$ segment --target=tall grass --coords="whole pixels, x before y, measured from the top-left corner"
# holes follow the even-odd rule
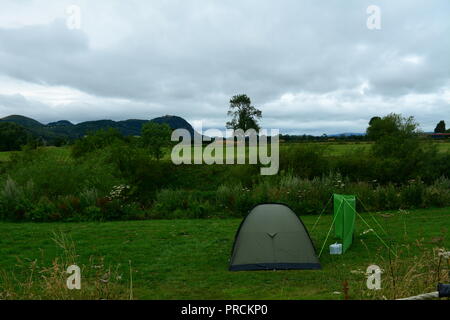
[[[435,247],[437,248],[422,250],[420,254],[410,254],[411,246],[418,246],[420,247],[424,245],[422,241],[418,241],[414,244],[401,245],[396,252],[400,253],[395,257],[391,256],[387,258],[379,257],[382,262],[380,266],[383,272],[381,276],[381,290],[361,290],[363,293],[363,298],[378,299],[399,299],[431,292],[437,291],[437,283],[448,283],[450,280],[450,264],[449,259],[444,259],[440,253],[446,249]]]
[[[77,254],[75,244],[65,233],[59,232],[54,232],[52,239],[55,244],[60,251],[60,255],[53,258],[51,264],[46,264],[39,260],[25,260],[18,259],[18,263],[14,271],[15,272],[0,270],[0,299],[49,300],[81,300],[128,299],[133,297],[132,286],[127,286],[126,282],[122,279],[122,275],[120,266],[107,266],[103,258],[90,257],[88,264],[79,264],[80,257]],[[67,287],[67,279],[69,275],[66,271],[70,265],[78,265],[81,269],[81,290],[74,289],[70,291]],[[130,263],[130,273],[131,271],[131,261]]]
[[[27,150],[14,154],[4,174],[0,174],[0,220],[21,221],[92,221],[161,218],[241,217],[257,204],[263,202],[281,202],[287,204],[300,214],[317,214],[321,212],[333,193],[355,194],[359,200],[359,210],[375,211],[450,206],[450,179],[445,176],[425,183],[419,178],[409,180],[403,183],[386,182],[382,183],[376,179],[368,179],[364,174],[367,163],[355,153],[332,160],[324,154],[328,151],[317,146],[299,145],[286,150],[281,159],[281,172],[275,176],[260,176],[258,166],[242,165],[220,165],[176,166],[164,161],[152,161],[144,149],[120,143],[97,150],[75,159],[47,149]]]

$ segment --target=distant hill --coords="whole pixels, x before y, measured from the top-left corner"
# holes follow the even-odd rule
[[[150,120],[146,120],[132,119],[121,121],[106,120],[88,121],[74,124],[69,121],[64,120],[43,124],[36,120],[19,115],[12,115],[1,119],[2,122],[13,122],[22,126],[33,135],[41,138],[50,143],[54,142],[57,139],[77,139],[91,132],[97,131],[101,129],[114,128],[120,131],[123,135],[130,136],[139,136],[143,125],[149,121],[168,124],[173,129],[177,129],[182,128],[187,129],[191,134],[195,133],[193,127],[184,119],[180,117],[168,115]]]
[[[160,123],[165,123],[169,125],[172,129],[185,129],[189,131],[192,137],[194,134],[194,130],[192,126],[184,119],[180,117],[176,116],[174,116],[166,115],[166,116],[155,118],[150,121],[162,124]]]
[[[0,122],[12,122],[17,124],[25,128],[28,132],[34,136],[40,137],[44,140],[49,141],[53,141],[57,139],[59,135],[58,133],[54,132],[49,128],[43,124],[33,119],[24,116],[18,115],[12,115],[7,117],[0,119]]]
[[[11,115],[0,119],[0,121],[7,122],[13,122],[27,128],[41,128],[45,126],[41,123],[33,119],[24,116],[18,115]]]
[[[60,121],[48,123],[47,126],[48,127],[52,127],[67,126],[71,126],[75,125],[70,122],[71,121],[65,120],[60,120]]]

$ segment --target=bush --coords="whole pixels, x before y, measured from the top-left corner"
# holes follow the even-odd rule
[[[408,158],[400,158],[391,154],[384,157],[377,156],[370,152],[359,150],[331,156],[325,153],[328,149],[318,145],[304,144],[281,149],[281,172],[274,176],[260,176],[259,165],[174,165],[169,161],[153,160],[146,149],[139,146],[139,139],[124,138],[116,133],[104,131],[88,137],[79,144],[83,155],[75,159],[64,157],[52,150],[27,148],[10,156],[12,160],[2,164],[3,173],[0,177],[0,219],[15,221],[27,220],[36,221],[95,221],[158,218],[170,219],[181,218],[244,217],[255,204],[266,202],[282,202],[290,206],[299,214],[318,214],[322,211],[333,193],[354,194],[361,200],[357,205],[359,211],[389,210],[450,205],[449,154],[439,153],[425,145],[410,153]],[[328,206],[328,212],[332,212],[332,206]]]
[[[388,210],[393,208],[397,209],[402,207],[402,200],[401,195],[398,189],[393,184],[389,184],[382,187],[377,187],[375,191],[376,197],[375,201],[378,205],[376,206],[378,210]]]
[[[25,128],[15,123],[9,122],[0,122],[0,152],[7,151],[20,150],[22,146],[33,140],[33,137],[27,132]]]
[[[217,207],[227,212],[232,216],[243,216],[255,205],[255,201],[253,198],[253,191],[246,187],[243,187],[240,183],[235,185],[223,185],[219,187],[216,193],[216,201]]]
[[[63,217],[59,213],[55,205],[46,197],[42,197],[37,204],[33,206],[31,210],[27,211],[25,218],[30,221],[41,222],[54,221],[59,220]]]
[[[157,194],[155,203],[150,214],[152,218],[162,218],[166,219],[185,218],[208,218],[214,216],[219,216],[216,209],[211,205],[213,193],[203,192],[193,192],[185,190],[170,190],[164,189]]]
[[[288,148],[282,148],[280,151],[280,169],[281,169],[287,172],[291,172],[296,176],[303,178],[310,178],[319,177],[330,170],[328,159],[324,155],[327,148],[321,144],[321,146],[312,144],[300,144],[291,146]]]
[[[450,202],[450,179],[443,177],[441,177],[434,182],[431,186],[426,187],[423,196],[424,199],[423,202],[424,207],[441,207],[448,206]]]
[[[127,139],[118,130],[113,128],[107,129],[102,129],[95,132],[91,132],[86,136],[82,138],[77,140],[72,147],[71,153],[74,158],[79,158],[93,152],[115,144],[120,144],[124,143]]]
[[[23,186],[19,186],[14,180],[8,177],[4,183],[0,190],[0,218],[4,220],[18,221],[26,218],[26,212],[30,211],[35,198],[34,192],[35,188],[33,183],[29,182]]]
[[[80,162],[70,161],[63,161],[49,152],[40,151],[36,152],[32,151],[27,153],[22,154],[8,171],[9,176],[20,186],[24,186],[28,183],[33,183],[37,199],[44,196],[54,200],[61,196],[73,195],[89,189],[93,189],[102,194],[109,192],[114,185],[120,184],[121,180],[112,174],[114,171],[111,165],[100,163],[94,157]]]
[[[425,188],[426,188],[422,181],[411,180],[409,184],[404,187],[401,192],[401,197],[403,206],[407,206],[410,208],[414,208],[423,207],[424,199]]]

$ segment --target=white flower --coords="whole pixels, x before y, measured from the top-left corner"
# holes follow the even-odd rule
[[[364,235],[371,232],[375,232],[374,231],[373,229],[369,229],[364,231],[359,235]]]
[[[450,259],[450,251],[444,251],[444,249],[439,249],[439,251],[438,255],[443,257],[445,259]]]

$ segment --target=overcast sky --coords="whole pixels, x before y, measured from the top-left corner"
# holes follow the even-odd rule
[[[0,117],[18,113],[45,122],[65,119],[75,122],[103,119],[121,120],[133,118],[148,119],[167,114],[182,116],[195,125],[202,123],[205,128],[224,128],[230,96],[244,92],[250,96],[254,105],[262,110],[264,128],[277,128],[285,133],[328,134],[346,132],[364,132],[370,117],[394,112],[415,116],[424,131],[432,131],[439,120],[445,120],[450,126],[450,0],[398,0],[394,1],[336,0],[164,0],[118,1],[108,0],[64,1],[2,0],[0,10]],[[381,29],[369,30],[366,23],[369,16],[366,11],[369,5],[377,5],[381,10]],[[80,10],[80,26],[75,11],[68,9],[75,4]]]

